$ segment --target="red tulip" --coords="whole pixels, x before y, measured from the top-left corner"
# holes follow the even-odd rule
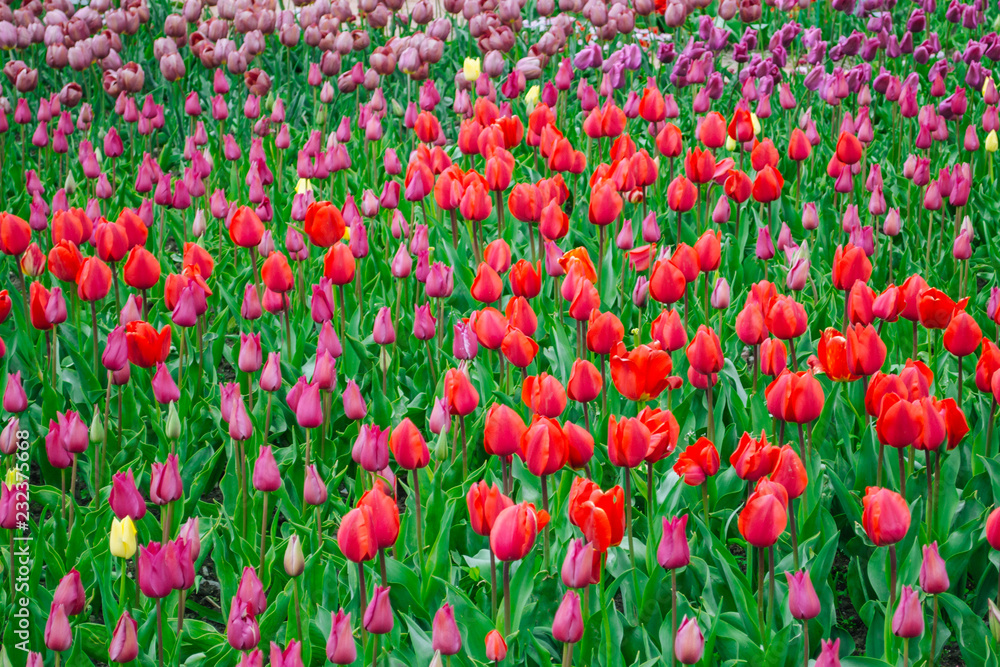
[[[487,411],[485,419],[484,432],[484,446],[488,454],[500,456],[508,456],[520,450],[520,441],[527,428],[520,416],[514,409],[502,404],[494,403]]]
[[[346,558],[355,563],[359,563],[374,559],[378,552],[378,545],[375,535],[374,519],[372,510],[369,506],[365,505],[350,510],[341,520],[337,535],[338,546]]]
[[[856,324],[847,328],[846,349],[847,366],[850,373],[859,376],[869,376],[880,370],[886,358],[886,347],[876,331],[870,324],[866,326]]]
[[[693,486],[701,485],[709,477],[713,476],[718,472],[720,464],[718,452],[712,442],[708,438],[702,437],[687,447],[679,456],[677,461],[673,467],[674,472],[683,478],[686,484]]]
[[[423,437],[415,425],[408,418],[404,418],[396,427],[392,429],[389,441],[389,447],[400,466],[408,470],[413,470],[427,466],[429,462],[429,451]]]
[[[126,324],[126,340],[129,362],[144,368],[150,368],[164,362],[169,354],[171,342],[171,325],[166,325],[159,332],[149,323],[142,321],[133,321]]]
[[[229,234],[232,241],[238,246],[245,248],[255,248],[260,242],[264,233],[264,225],[256,212],[247,206],[241,206],[235,211],[229,224]]]
[[[906,501],[897,493],[888,489],[869,486],[863,499],[863,508],[862,525],[870,540],[877,546],[886,546],[894,544],[902,540],[910,528],[910,512]]]
[[[626,351],[623,344],[619,344],[611,357],[611,374],[614,385],[626,399],[638,402],[650,400],[659,396],[669,383],[669,377],[672,370],[672,364],[669,353],[660,349],[658,342],[650,346],[640,345],[630,351]]]
[[[765,485],[763,489],[759,487],[748,499],[738,518],[738,529],[749,545],[761,548],[770,547],[774,545],[786,527],[788,518],[787,514],[786,503],[782,502],[782,496],[773,492],[766,486],[768,480],[761,480]],[[783,490],[779,484],[772,485]]]
[[[620,544],[624,536],[625,529],[624,516],[625,493],[620,486],[616,486],[607,491],[602,491],[596,483],[583,477],[574,477],[567,502],[567,511],[571,523],[581,529],[586,540],[591,543],[598,554],[604,553],[611,547]],[[597,575],[599,582],[599,571]]]
[[[566,436],[555,420],[539,415],[535,415],[527,429],[521,436],[520,445],[522,457],[529,471],[534,475],[540,477],[554,473],[567,464],[569,452]]]
[[[755,440],[749,433],[744,432],[739,441],[737,448],[730,457],[730,462],[739,478],[750,482],[754,482],[771,473],[773,467],[779,453],[779,449],[770,445],[767,441],[766,433],[762,431],[759,440]]]
[[[612,464],[619,467],[633,468],[639,465],[644,459],[649,447],[651,434],[645,424],[638,418],[623,417],[620,421],[616,420],[615,415],[610,415],[608,425],[608,455]]]
[[[497,559],[508,562],[522,559],[531,549],[540,530],[548,523],[549,516],[545,511],[537,512],[532,504],[526,503],[521,503],[502,510],[495,520],[490,536],[490,546]]]

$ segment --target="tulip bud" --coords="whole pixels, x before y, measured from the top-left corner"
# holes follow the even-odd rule
[[[135,552],[137,547],[136,542],[136,529],[130,517],[126,516],[121,520],[115,517],[112,521],[112,527],[110,533],[110,545],[109,550],[112,555],[119,558],[130,559]]]
[[[685,615],[677,631],[674,641],[674,655],[681,664],[692,665],[700,661],[704,652],[704,638],[696,619]]]
[[[926,594],[935,595],[946,592],[951,587],[944,560],[939,556],[937,541],[923,547],[923,560],[919,575],[920,587]]]
[[[106,432],[104,428],[102,414],[96,405],[89,430],[89,441],[93,444],[102,443],[106,437]]]
[[[176,407],[176,403],[172,402],[169,405],[168,413],[165,425],[165,434],[169,440],[177,440],[181,435],[181,425],[179,417]]]
[[[555,640],[565,643],[576,643],[583,637],[583,626],[579,595],[573,590],[566,592],[553,620],[552,633]]]
[[[122,664],[128,663],[136,659],[138,655],[137,624],[126,609],[119,619],[112,634],[108,651],[111,662]]]
[[[785,572],[788,584],[789,608],[792,617],[801,620],[809,620],[819,615],[820,611],[820,602],[812,584],[807,569],[797,573]]]
[[[294,578],[300,576],[304,570],[304,557],[301,542],[297,535],[293,534],[289,539],[284,556],[284,568],[287,575]]]

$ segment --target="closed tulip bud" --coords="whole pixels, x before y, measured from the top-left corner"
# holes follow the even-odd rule
[[[681,664],[692,665],[700,661],[704,652],[704,638],[696,619],[685,615],[682,620],[674,639],[674,655]]]
[[[271,492],[281,488],[281,476],[272,452],[271,446],[261,446],[259,452],[258,458],[254,465],[252,477],[252,481],[254,489],[264,492]]]
[[[649,429],[637,418],[623,418],[618,422],[614,415],[610,415],[608,426],[608,455],[612,464],[621,467],[632,468],[638,466],[643,460],[649,447],[650,437]]]
[[[356,645],[351,626],[351,615],[340,608],[336,613],[331,612],[331,629],[327,640],[326,649],[327,659],[334,664],[341,665],[348,665],[353,663],[357,657]]]
[[[892,633],[898,637],[907,639],[922,636],[924,629],[924,621],[919,594],[911,586],[903,586],[900,595],[899,602],[892,619]]]
[[[377,586],[364,614],[363,625],[366,630],[373,634],[388,634],[394,626],[394,618],[389,593],[389,587]]]
[[[573,644],[581,640],[583,635],[583,625],[579,595],[572,590],[565,593],[553,620],[552,630],[553,638],[560,642]]]
[[[72,631],[65,607],[60,604],[53,604],[44,630],[44,642],[47,649],[57,652],[61,652],[69,650],[72,644]]]
[[[86,597],[83,589],[79,572],[74,567],[61,579],[53,594],[52,605],[63,605],[68,615],[77,615],[83,612],[86,607]]]
[[[373,331],[373,338],[376,343],[380,345],[389,345],[395,342],[396,338],[396,333],[393,325],[391,313],[389,307],[381,307],[376,316]]]
[[[112,633],[108,651],[110,661],[115,663],[122,664],[128,663],[136,659],[138,655],[137,624],[126,609],[120,617]]]
[[[535,542],[539,531],[548,521],[548,515],[544,512],[539,513],[535,511],[534,506],[527,503],[522,503],[503,509],[497,517],[490,535],[490,546],[497,559],[508,562],[521,559],[530,551]]]
[[[115,517],[112,521],[112,525],[110,533],[110,545],[109,550],[112,555],[119,558],[130,559],[135,552],[137,547],[136,540],[136,529],[130,517],[126,516],[121,520]]]
[[[301,542],[297,535],[293,534],[289,539],[283,558],[283,563],[286,574],[290,577],[297,577],[301,575],[304,570],[304,557]]]
[[[724,277],[718,277],[712,290],[710,303],[713,308],[720,310],[728,308],[730,304],[730,288],[728,283]]]
[[[818,616],[820,612],[820,602],[812,584],[808,571],[804,570],[795,573],[789,572],[785,573],[788,585],[788,596],[789,610],[792,617],[799,620],[810,620]]]
[[[320,477],[315,464],[311,464],[306,469],[306,474],[303,489],[303,499],[306,504],[314,506],[318,506],[323,505],[326,501],[328,496],[328,492],[325,484]]]
[[[350,419],[356,421],[363,419],[367,413],[367,407],[359,388],[353,379],[349,379],[346,384],[344,391],[342,395],[342,399],[345,415]]]
[[[761,548],[773,546],[787,525],[787,494],[780,485],[764,479],[758,483],[758,490],[751,494],[739,516],[738,527],[741,534],[750,545]]]
[[[432,627],[432,649],[448,656],[457,654],[461,650],[462,639],[455,621],[454,609],[446,601],[438,610],[434,617]]]
[[[947,592],[950,587],[950,583],[945,563],[938,551],[938,546],[936,541],[922,547],[923,557],[919,575],[920,586],[923,591],[931,596]]]
[[[665,569],[670,570],[687,566],[690,561],[690,553],[686,530],[688,515],[686,514],[680,517],[668,518],[662,518],[662,537],[657,552],[657,562]]]
[[[507,652],[507,645],[502,635],[496,630],[491,630],[487,635],[485,640],[486,646],[485,648],[487,659],[495,663],[501,662],[505,659]]]
[[[570,542],[561,570],[561,577],[564,584],[570,588],[585,588],[594,582],[595,575],[594,566],[596,553],[593,544],[578,538]]]
[[[174,454],[168,454],[166,463],[153,463],[151,468],[150,491],[150,498],[155,504],[163,506],[170,502],[180,499],[184,493],[178,465],[178,457]]]
[[[894,544],[902,540],[910,528],[910,513],[908,505],[901,495],[888,489],[873,487],[867,487],[863,502],[862,525],[870,540],[877,546],[886,546]]]
[[[423,437],[417,428],[409,418],[404,418],[391,432],[389,439],[389,447],[398,464],[405,469],[412,470],[426,466],[429,462],[429,451]]]

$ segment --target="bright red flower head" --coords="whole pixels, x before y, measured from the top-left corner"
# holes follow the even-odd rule
[[[677,461],[673,467],[674,472],[683,478],[686,484],[693,486],[701,485],[709,477],[713,476],[718,472],[720,465],[719,455],[713,443],[708,438],[702,437],[687,447],[679,456]]]

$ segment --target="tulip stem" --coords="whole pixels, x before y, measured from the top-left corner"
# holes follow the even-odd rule
[[[509,637],[511,633],[511,612],[510,589],[510,563],[505,561],[502,568],[505,622],[504,625],[504,634]]]
[[[709,496],[707,482],[707,478],[702,484],[702,502],[706,528],[711,534],[709,506]]]
[[[802,622],[803,632],[803,640],[804,644],[803,649],[803,666],[808,667],[809,661],[810,647],[808,625],[808,620],[804,618]]]
[[[764,596],[763,592],[764,584],[764,547],[758,547],[758,575],[757,598],[757,606],[758,624],[762,642],[765,647],[768,643],[764,623]]]
[[[379,649],[379,637],[377,634],[373,634],[372,664],[372,667],[377,667],[377,660]]]
[[[464,415],[459,415],[459,423],[462,441],[462,455],[463,479],[468,477],[468,460],[467,445],[466,432],[464,420]],[[543,478],[543,501],[545,497],[544,478]]]
[[[788,515],[791,539],[793,551],[793,563],[795,571],[799,571],[799,555],[797,541],[797,535],[796,518],[794,504],[794,498],[789,498]]]
[[[185,615],[186,601],[186,590],[181,589],[179,592],[177,625],[177,645],[179,648],[182,634]],[[180,655],[178,650],[178,660],[180,660]]]
[[[715,442],[715,434],[714,415],[713,402],[712,379],[711,373],[705,376],[706,380],[707,417],[707,438],[714,444]]]
[[[676,568],[671,568],[671,613],[672,633],[671,631],[672,642],[676,642],[677,628],[677,581]],[[676,655],[674,650],[671,650],[671,666],[674,667],[676,664]]]
[[[364,563],[359,561],[358,564],[359,589],[360,593],[359,606],[359,617],[362,621],[360,628],[360,633],[363,652],[366,642],[366,632],[365,625],[363,621],[367,606],[367,595],[364,568]]]
[[[933,516],[933,508],[932,477],[933,469],[931,459],[931,450],[925,450],[926,460],[925,469],[926,477],[927,497],[926,520],[927,518],[928,535],[932,534]]]
[[[269,520],[268,509],[268,494],[266,491],[263,495],[262,517],[260,547],[260,559],[259,572],[264,573],[266,542],[266,538]]]
[[[624,474],[625,514],[626,525],[629,544],[629,553],[630,563],[634,574],[635,564],[635,557],[633,537],[631,480],[630,468],[623,468]],[[637,596],[639,591],[636,591]]]
[[[297,630],[297,637],[299,641],[303,641],[299,596],[297,582],[297,577],[292,579],[293,589],[293,597]]]
[[[540,479],[541,485],[542,508],[547,514],[549,511],[549,502],[547,484],[548,475],[542,475]],[[542,529],[543,537],[543,568],[548,566],[549,558],[549,535],[548,524]],[[626,477],[625,494],[627,499],[629,495],[628,482]],[[626,519],[626,523],[631,530],[627,514]],[[628,512],[628,505],[626,505],[626,512]]]
[[[323,539],[322,530],[322,522],[320,506],[318,504],[315,508],[315,518],[317,533],[317,540],[318,550],[322,551],[322,543]]]
[[[240,489],[242,513],[242,534],[246,536],[247,514],[247,489],[248,463],[246,459],[246,455],[243,441],[238,441],[238,454],[243,472],[240,482],[241,489]]]
[[[890,602],[887,610],[887,614],[892,613],[892,611],[895,607],[896,593],[897,567],[897,560],[896,556],[895,545],[889,545],[890,569]]]
[[[91,301],[92,325],[93,357],[94,375],[100,380],[99,368],[100,362],[100,358],[98,346],[98,331],[97,318],[96,301]]]
[[[496,588],[496,564],[495,555],[490,548],[490,572],[491,594],[491,618],[495,619],[497,611]]]
[[[906,637],[903,640],[903,667],[908,667],[909,651],[909,641]]]
[[[163,667],[164,661],[163,631],[162,618],[162,600],[157,598],[156,605],[156,616],[158,640],[158,660],[160,667]]]
[[[936,641],[938,621],[938,595],[932,595],[933,601],[933,609],[931,637],[930,650],[927,663],[929,667],[933,667],[936,651]],[[904,648],[904,655],[905,653],[905,646]]]
[[[422,530],[421,503],[419,485],[419,470],[415,468],[412,472],[414,501],[416,525],[417,545],[417,561],[422,571],[423,559],[423,539]]]
[[[768,616],[767,621],[769,629],[774,620],[775,596],[775,572],[774,547],[773,545],[768,548],[768,567],[769,573],[768,596]]]
[[[260,286],[260,275],[259,275],[257,259],[256,248],[248,248],[247,250],[251,257],[254,284],[258,294],[262,294]]]
[[[346,305],[344,287],[343,285],[338,285],[340,313],[340,336],[342,342],[344,339],[346,328]],[[398,302],[398,295],[397,300]]]
[[[876,487],[881,487],[882,485],[883,468],[884,452],[885,447],[884,443],[880,442],[879,447],[878,459],[877,472]]]
[[[602,276],[603,261],[605,253],[606,237],[604,225],[599,225],[599,249],[597,271],[597,286],[599,291],[602,284],[601,278]]]
[[[564,644],[562,666],[565,667],[571,667],[572,663],[573,649],[573,644],[568,642]]]
[[[906,462],[904,452],[901,446],[898,450],[900,494],[905,500],[906,496]]]

